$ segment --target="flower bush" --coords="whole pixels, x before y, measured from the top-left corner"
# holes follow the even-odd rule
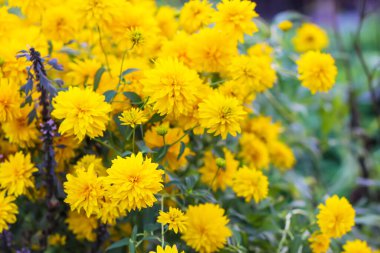
[[[367,157],[379,157],[369,145],[377,146],[378,129],[375,123],[380,114],[366,116],[374,132],[358,126],[355,87],[349,86],[349,106],[343,107],[340,93],[352,80],[346,68],[347,80],[339,76],[342,67],[349,67],[343,45],[331,47],[330,37],[324,29],[297,13],[281,13],[270,24],[259,17],[255,2],[242,0],[223,0],[216,3],[198,0],[172,6],[148,0],[131,1],[119,0],[44,1],[40,0],[0,0],[0,127],[0,230],[1,252],[155,252],[159,253],[196,252],[204,253],[219,252],[343,252],[348,253],[373,252],[380,246],[376,236],[379,232],[379,205],[372,205],[380,194],[368,186],[379,186],[379,181],[369,177]],[[344,157],[342,162],[352,164],[354,159],[362,170],[365,183],[356,189],[344,183],[352,169],[332,177],[330,170],[334,170],[334,156]],[[360,63],[366,71],[371,99],[374,112],[378,114],[373,81],[377,76],[376,67],[371,73],[360,46],[360,25],[354,45]],[[358,149],[344,148],[349,142],[356,142]],[[372,175],[380,174],[373,168]]]

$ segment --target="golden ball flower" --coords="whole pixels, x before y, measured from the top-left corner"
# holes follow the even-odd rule
[[[0,81],[0,122],[3,122],[10,121],[20,116],[20,105],[22,101],[21,100],[18,89],[16,85],[13,85],[6,79],[1,78]]]
[[[278,24],[278,28],[283,31],[287,31],[291,29],[293,27],[293,23],[292,22],[288,20],[285,20],[283,21]]]
[[[193,33],[202,28],[210,24],[212,15],[216,11],[212,7],[211,3],[206,0],[196,0],[190,1],[185,3],[181,10],[180,15],[179,23],[182,28],[188,33]]]
[[[229,220],[224,214],[225,212],[223,208],[216,204],[207,203],[189,207],[185,215],[188,217],[188,229],[183,233],[182,238],[186,243],[188,245],[196,251],[202,253],[211,253],[223,248],[227,241],[227,238],[231,236],[233,232],[227,227]]]
[[[240,138],[239,143],[240,143],[241,149],[239,153],[239,157],[241,157],[245,163],[249,164],[259,169],[268,168],[270,161],[269,150],[265,143],[261,140],[254,134],[250,133],[243,133]]]
[[[331,55],[315,51],[309,51],[301,55],[301,56],[297,61],[298,71],[299,77],[298,78],[303,86],[307,88],[314,94],[317,92],[326,92],[330,90],[335,83],[337,74],[338,72],[335,63],[334,59]]]
[[[71,87],[66,91],[61,91],[53,100],[53,108],[52,114],[55,118],[63,120],[59,128],[59,132],[63,134],[67,133],[76,136],[77,140],[82,141],[87,134],[91,138],[102,136],[107,124],[109,120],[108,114],[111,110],[111,106],[104,101],[105,97],[94,92],[90,88],[82,89],[75,87]]]
[[[371,253],[372,251],[370,247],[368,246],[367,242],[356,239],[356,240],[351,241],[347,241],[343,246],[343,252],[341,253]]]
[[[220,134],[224,140],[228,134],[235,136],[241,131],[240,124],[246,114],[243,107],[240,102],[236,98],[230,97],[225,96],[218,92],[214,92],[199,105],[199,118],[201,126],[208,129],[208,133],[212,133],[216,136]]]
[[[269,184],[268,179],[262,172],[262,171],[254,169],[255,168],[241,167],[236,173],[233,180],[232,184],[232,188],[236,195],[240,197],[244,197],[246,202],[250,202],[252,199],[257,203],[266,198],[268,194],[268,188]]]
[[[104,194],[104,189],[101,180],[97,176],[92,165],[88,170],[80,169],[76,171],[76,175],[68,174],[66,175],[67,180],[64,184],[64,190],[67,195],[64,202],[69,204],[72,211],[76,210],[79,212],[83,209],[85,212],[87,217],[98,214],[100,207],[100,202]]]
[[[241,0],[223,0],[217,4],[217,11],[214,15],[214,20],[217,28],[223,30],[229,35],[234,37],[243,43],[244,40],[243,34],[251,35],[259,30],[256,25],[252,19],[259,15],[255,12],[256,3],[251,1]]]
[[[293,38],[292,41],[295,48],[297,52],[305,52],[311,50],[321,50],[327,47],[329,42],[327,34],[323,29],[316,25],[311,23],[304,23],[301,27],[297,29],[296,34]]]
[[[270,155],[270,159],[274,166],[283,171],[291,169],[294,165],[296,161],[294,154],[290,147],[284,143],[279,141],[274,141],[269,144],[269,148],[268,148]]]
[[[122,123],[122,125],[127,125],[133,128],[134,128],[138,125],[144,124],[144,123],[148,121],[148,119],[145,114],[141,109],[137,108],[131,108],[123,112],[119,118]]]
[[[144,88],[144,94],[149,97],[149,101],[153,104],[153,108],[162,115],[168,114],[176,118],[182,115],[187,115],[193,111],[193,107],[198,101],[199,94],[201,91],[202,83],[196,71],[189,68],[175,58],[159,59],[155,64],[154,69],[146,72],[145,77],[147,78],[142,81]]]
[[[161,210],[157,219],[157,222],[162,224],[165,225],[167,224],[169,230],[173,230],[176,233],[181,232],[179,233],[183,233],[185,230],[186,232],[188,218],[185,215],[181,210],[177,208],[169,207],[169,211],[168,212],[164,212]]]
[[[312,253],[325,253],[328,251],[330,243],[330,238],[322,233],[318,231],[312,234],[308,240],[309,242],[310,247],[312,251]]]
[[[107,189],[112,193],[112,197],[115,201],[119,201],[119,205],[121,209],[126,209],[129,211],[153,206],[154,202],[158,199],[154,195],[163,189],[162,178],[164,171],[157,169],[158,164],[151,162],[151,159],[147,158],[143,158],[143,155],[140,151],[137,155],[133,154],[129,157],[124,158],[118,157],[112,160],[112,166],[107,171],[108,175],[104,180],[108,185]]]
[[[0,191],[0,233],[4,232],[3,231],[8,229],[9,225],[15,223],[17,219],[16,220],[16,216],[18,213],[18,208],[16,204],[14,202],[16,197],[12,196],[6,196],[6,195],[5,191]]]
[[[148,253],[178,253],[178,249],[177,249],[176,245],[170,246],[166,245],[165,248],[162,248],[162,247],[158,245],[156,251],[151,251]],[[184,253],[184,251],[180,252],[183,253]]]
[[[0,188],[5,189],[8,194],[17,196],[22,195],[27,193],[27,188],[35,188],[33,173],[38,171],[38,170],[31,161],[31,157],[29,153],[25,155],[20,151],[13,155],[9,156],[7,161],[0,163]]]
[[[319,214],[317,215],[318,223],[320,229],[323,234],[332,238],[339,238],[349,232],[355,224],[355,211],[351,205],[345,197],[340,198],[336,195],[328,198],[325,204],[321,204],[318,206],[319,210]]]
[[[68,225],[68,229],[73,232],[77,239],[80,240],[85,239],[91,242],[95,241],[96,239],[96,235],[95,231],[98,227],[98,223],[96,218],[95,216],[87,217],[85,214],[81,213],[69,211],[68,216],[65,221]]]

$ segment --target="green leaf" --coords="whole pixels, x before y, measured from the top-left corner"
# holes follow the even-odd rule
[[[28,117],[28,125],[32,123],[35,118],[37,117],[37,113],[35,108],[34,108],[29,112]]]
[[[97,90],[102,76],[106,69],[103,67],[102,67],[98,69],[95,75],[94,79],[93,90],[95,91]]]
[[[168,148],[166,144],[165,146],[161,147],[157,150],[157,153],[155,157],[154,161],[158,162],[162,160],[165,156],[167,152]]]
[[[177,157],[177,160],[179,160],[182,156],[185,150],[186,146],[186,144],[185,143],[181,141],[180,144],[180,151]]]
[[[121,73],[120,78],[120,79],[124,77],[124,76],[134,72],[137,71],[139,71],[139,69],[135,68],[130,68],[125,70]]]
[[[127,150],[128,151],[126,151],[121,154],[121,158],[122,156],[123,158],[132,154],[132,152]]]
[[[122,248],[120,247],[128,246],[130,241],[130,239],[128,238],[123,238],[123,239],[118,241],[114,243],[105,250],[108,251],[113,249]]]
[[[153,124],[157,122],[158,122],[162,121],[165,117],[167,115],[161,115],[157,113],[153,115],[148,122],[148,123]]]
[[[103,93],[103,94],[105,97],[105,101],[108,102],[109,102],[116,96],[117,92],[114,90],[109,90]]]
[[[138,105],[143,103],[143,102],[140,96],[134,92],[123,92],[124,96],[126,96],[130,101],[131,99],[131,104]]]
[[[135,253],[135,248],[136,250],[135,245],[134,241],[130,239],[129,246],[129,253]]]
[[[141,140],[137,141],[136,140],[136,144],[141,152],[144,153],[154,153],[156,152],[150,149],[150,148],[146,146],[145,142]]]

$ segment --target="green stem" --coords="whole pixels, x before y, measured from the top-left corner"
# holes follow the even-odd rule
[[[164,247],[164,224],[161,224],[161,245],[163,249]],[[164,212],[164,196],[162,196],[161,199],[161,211]]]
[[[107,143],[99,139],[95,138],[93,140],[99,143],[105,147],[106,147],[111,150],[115,152],[116,154],[117,152],[117,155],[121,156],[122,153],[114,147]]]
[[[135,128],[133,128],[132,137],[132,150],[134,154],[135,152]]]

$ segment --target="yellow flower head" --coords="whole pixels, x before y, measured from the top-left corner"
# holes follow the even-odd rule
[[[111,106],[104,101],[104,96],[98,94],[89,89],[82,89],[75,87],[70,87],[68,91],[59,92],[57,96],[53,100],[54,111],[53,109],[52,114],[55,118],[63,119],[58,131],[62,134],[68,133],[68,134],[75,135],[80,142],[87,135],[91,138],[102,136],[108,122],[109,118],[108,114],[111,110]]]
[[[227,97],[223,95],[218,92],[214,92],[206,99],[199,105],[199,115],[200,123],[202,127],[207,128],[209,133],[214,133],[214,136],[221,135],[223,139],[226,139],[227,135],[230,134],[234,136],[241,131],[240,124],[246,114],[243,107],[237,99],[232,97]]]
[[[367,242],[356,239],[356,240],[351,241],[347,241],[343,246],[343,250],[345,250],[341,253],[370,253],[372,252],[371,248],[367,245]]]
[[[94,216],[88,217],[84,214],[70,211],[66,220],[66,222],[68,225],[68,229],[74,233],[78,240],[85,239],[92,242],[96,240],[96,236],[95,229],[97,229],[98,225],[97,219]]]
[[[177,30],[178,26],[177,22],[175,18],[176,14],[177,14],[175,9],[171,7],[167,6],[161,6],[158,10],[156,15],[156,19],[157,23],[162,35],[168,38],[172,38],[173,37]]]
[[[191,41],[191,35],[188,34],[184,32],[178,32],[176,34],[172,40],[165,41],[163,44],[161,51],[162,58],[166,58],[170,57],[175,58],[182,62],[187,66],[192,66],[191,57],[189,53],[189,48]],[[189,2],[187,3],[191,3],[193,2]]]
[[[165,156],[160,163],[168,169],[172,171],[175,171],[180,169],[187,164],[186,156],[190,154],[190,149],[186,146],[181,157],[178,159],[181,147],[181,143],[182,141],[185,145],[190,141],[188,136],[183,137],[180,142],[179,139],[184,135],[184,131],[180,128],[169,128],[168,122],[164,124],[154,127],[146,132],[144,138],[147,145],[151,148],[155,148],[164,146],[164,137],[165,139],[165,144],[170,145],[168,148]],[[161,134],[166,133],[163,135]]]
[[[16,221],[16,216],[18,213],[18,208],[16,204],[14,203],[15,197],[13,196],[6,196],[5,191],[0,191],[0,233],[1,233],[5,230],[7,230],[9,225],[15,223]]]
[[[144,124],[144,123],[148,121],[148,119],[143,111],[138,108],[131,108],[123,112],[119,118],[121,121],[123,126],[124,125],[128,125],[134,128],[138,125]]]
[[[178,253],[178,249],[177,249],[176,245],[175,245],[171,247],[167,245],[166,244],[165,248],[160,247],[162,246],[157,246],[157,247],[156,251],[150,251],[150,253]],[[184,251],[180,252],[183,253],[184,253]]]
[[[75,176],[71,174],[67,174],[67,180],[64,184],[64,190],[67,195],[65,202],[69,204],[72,211],[76,210],[79,212],[82,208],[88,217],[98,214],[100,206],[99,203],[104,194],[104,190],[100,178],[98,178],[92,166],[86,171],[84,170],[77,170]]]
[[[249,164],[259,169],[266,168],[269,166],[270,160],[269,152],[267,147],[264,142],[259,139],[255,134],[249,133],[243,133],[240,138],[239,142],[241,146],[241,150],[239,154],[240,157],[242,157],[244,162]]]
[[[316,25],[311,23],[304,23],[296,32],[296,34],[293,39],[293,43],[296,50],[296,51],[301,52],[305,52],[309,50],[321,50],[327,47],[329,42],[328,37],[326,33],[323,29]]]
[[[294,155],[290,147],[284,143],[279,141],[274,141],[269,144],[269,147],[270,159],[274,165],[275,166],[279,169],[284,171],[290,169],[294,166],[296,160]]]
[[[268,144],[277,140],[279,135],[282,131],[282,127],[280,123],[278,122],[273,123],[271,117],[264,116],[260,115],[260,116],[255,117],[247,122],[243,128],[245,132],[253,133],[254,134],[261,140],[265,143]]]
[[[74,85],[83,85],[87,84],[92,85],[94,84],[94,78],[96,73],[101,67],[101,63],[98,61],[94,59],[85,59],[81,60],[77,60],[68,63],[68,67],[69,71],[66,77],[68,81]]]
[[[336,195],[328,198],[325,205],[321,204],[319,206],[319,214],[317,215],[318,223],[321,232],[327,236],[334,238],[340,238],[352,229],[355,224],[355,211],[351,205],[345,197],[340,198]]]
[[[330,90],[335,83],[337,74],[337,70],[334,59],[328,54],[322,53],[315,51],[309,51],[302,55],[298,61],[297,59],[298,72],[299,76],[298,78],[303,86],[307,88],[314,94],[317,92],[326,92]]]
[[[62,42],[67,42],[71,40],[76,34],[78,30],[78,22],[79,24],[78,18],[71,8],[67,8],[69,7],[64,5],[60,5],[55,7],[49,8],[47,10],[42,17],[42,22],[41,27],[43,32],[48,38]]]
[[[126,209],[129,211],[153,206],[153,205],[156,200],[155,194],[162,190],[163,186],[162,182],[163,182],[162,176],[165,171],[157,169],[158,164],[151,162],[151,159],[147,158],[144,159],[142,153],[138,153],[137,155],[132,154],[131,156],[126,158],[118,157],[112,161],[112,166],[107,171],[108,175],[105,179],[105,181],[108,185],[109,192],[112,192],[112,198],[118,201],[121,209]]]
[[[150,101],[154,103],[154,109],[162,115],[169,114],[174,117],[177,117],[181,115],[186,115],[193,111],[194,104],[197,103],[202,83],[195,71],[187,67],[181,62],[173,58],[168,58],[166,59],[158,60],[155,65],[154,69],[147,71],[145,80],[143,80],[144,88],[144,94],[150,97]]]
[[[16,118],[20,115],[20,109],[21,99],[19,94],[18,87],[15,85],[10,84],[7,79],[2,79],[1,77],[0,82],[0,122],[4,122],[12,120]]]
[[[312,251],[312,253],[326,253],[329,248],[330,242],[330,238],[327,236],[318,231],[312,234],[308,240]]]
[[[291,29],[293,27],[293,23],[292,22],[288,20],[285,20],[283,21],[278,24],[278,28],[283,31],[287,31]]]
[[[189,49],[189,54],[191,58],[192,63],[194,64],[194,68],[201,72],[225,72],[225,68],[229,65],[231,60],[233,56],[237,55],[237,48],[236,41],[226,34],[219,30],[215,28],[211,29],[205,28],[198,33],[194,34]],[[219,42],[223,41],[223,43]]]
[[[115,14],[116,10],[120,7],[120,1],[116,0],[85,0],[77,2],[77,13],[81,15],[81,19],[90,26],[100,25],[103,26],[108,26],[113,21]]]
[[[223,83],[223,84],[218,87],[218,89],[223,95],[237,98],[238,100],[243,102],[245,104],[251,104],[253,100],[254,100],[256,96],[248,86],[244,85],[243,85],[239,82],[235,80],[230,80]]]
[[[274,52],[274,50],[268,43],[264,42],[260,42],[262,43],[257,43],[250,47],[247,51],[247,52],[249,56],[264,57],[268,58],[270,60],[272,59],[272,55]]]
[[[193,33],[201,28],[206,26],[211,23],[211,19],[212,15],[215,11],[210,3],[206,0],[194,0],[188,2],[184,4],[183,8],[181,9],[179,22],[181,26],[185,31],[189,33]]]
[[[15,154],[10,156],[7,161],[0,164],[0,187],[6,190],[8,194],[18,196],[27,193],[27,188],[34,188],[34,177],[31,175],[35,172],[39,170],[31,163],[31,158],[29,154],[25,155],[20,151]]]
[[[222,2],[217,5],[217,11],[214,16],[214,20],[216,24],[216,27],[221,29],[231,36],[236,38],[243,43],[244,40],[243,34],[251,35],[259,30],[256,25],[252,19],[259,15],[255,12],[256,3],[251,1],[241,0],[222,0]]]
[[[164,225],[168,224],[168,230],[172,230],[176,233],[181,232],[179,233],[183,233],[185,230],[186,232],[187,225],[187,221],[188,219],[181,210],[177,208],[169,207],[169,211],[167,212],[160,211],[157,221],[158,222]]]
[[[106,176],[107,174],[105,167],[103,166],[102,159],[97,157],[94,155],[85,155],[77,162],[73,169],[75,169],[73,171],[74,173],[79,170],[83,170],[87,171],[90,167],[93,167],[94,170],[98,176]]]
[[[182,238],[186,243],[188,245],[196,251],[202,253],[208,253],[215,252],[219,249],[223,248],[227,241],[227,238],[232,235],[231,230],[227,226],[229,220],[224,214],[225,211],[220,206],[216,204],[207,203],[194,206],[189,206],[186,215],[188,218],[188,228],[183,234]]]
[[[254,169],[255,168],[241,167],[237,172],[235,176],[233,181],[232,188],[236,195],[240,197],[244,197],[246,202],[250,202],[252,199],[257,203],[266,198],[268,194],[268,185],[269,187],[268,179],[262,172],[262,171]]]
[[[252,92],[262,92],[272,87],[276,80],[276,74],[275,70],[271,66],[271,61],[266,57],[251,57],[243,55],[235,57],[228,68],[229,74],[232,79],[239,83],[242,87],[247,86],[248,90]]]
[[[217,163],[217,158],[213,156],[210,151],[205,152],[204,166],[199,169],[201,176],[201,181],[212,187],[211,188],[215,191],[220,188],[223,192],[227,187],[227,186],[231,186],[234,175],[239,165],[239,161],[235,160],[233,154],[229,150],[225,148],[224,151],[224,166],[219,167]]]
[[[6,138],[10,141],[8,142],[16,144],[22,147],[33,147],[38,140],[39,132],[35,124],[35,119],[29,125],[28,120],[28,115],[31,110],[31,106],[26,106],[21,108],[19,112],[20,114],[11,120],[7,121],[2,124],[2,130],[4,131]]]
[[[66,243],[66,237],[67,236],[63,235],[56,233],[57,234],[53,234],[48,237],[48,245],[51,246],[64,246]]]

